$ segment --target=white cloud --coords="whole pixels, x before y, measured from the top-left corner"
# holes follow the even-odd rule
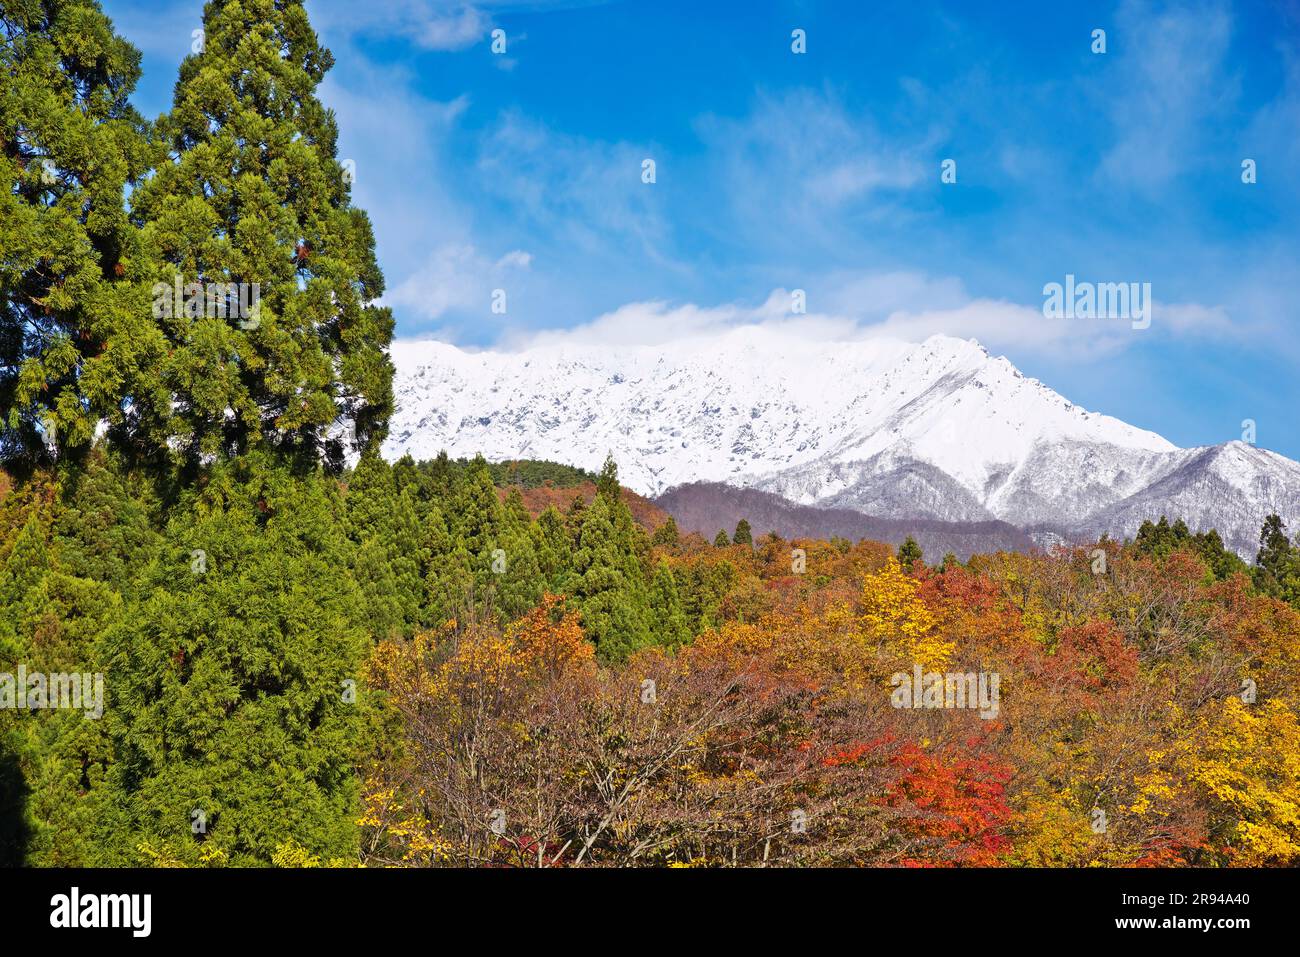
[[[797,338],[842,341],[881,337],[917,343],[935,334],[977,340],[989,349],[1014,355],[1090,361],[1108,357],[1142,342],[1146,336],[1227,336],[1233,329],[1225,310],[1193,303],[1155,304],[1151,329],[1135,329],[1128,319],[1052,319],[1044,315],[1041,301],[1029,304],[968,296],[956,279],[927,277],[919,273],[895,272],[841,278],[841,283],[826,293],[808,292],[808,314],[792,313],[792,291],[778,287],[759,304],[730,303],[708,306],[651,301],[629,303],[576,327],[539,331],[512,330],[503,335],[498,345],[511,350],[541,345],[659,345],[715,336],[750,325],[779,330]],[[823,312],[814,308],[823,296],[827,305]]]
[[[586,324],[572,328],[537,331],[517,331],[504,337],[502,344],[506,349],[570,343],[612,345],[658,345],[712,336],[743,326],[773,323],[799,328],[807,317],[788,322],[790,297],[784,290],[776,290],[759,307],[733,303],[706,307],[693,304],[672,305],[662,301],[653,301],[629,303]],[[840,332],[849,328],[841,323]]]
[[[531,265],[533,257],[531,253],[519,250],[514,250],[504,255],[497,262],[497,267],[500,268],[510,267],[527,268]]]
[[[404,317],[416,319],[426,322],[441,319],[454,309],[481,310],[485,315],[489,314],[493,290],[501,287],[530,267],[532,260],[531,253],[515,249],[494,260],[469,243],[447,243],[434,249],[422,265],[384,298],[384,304],[400,309]]]
[[[418,45],[430,50],[457,50],[467,48],[485,37],[490,27],[490,18],[480,10],[467,4],[458,9],[440,10],[427,10],[407,32]]]
[[[347,75],[330,73],[319,91],[323,102],[337,112],[340,122],[339,158],[355,162],[356,176],[352,191],[354,203],[369,214],[375,226],[378,256],[387,277],[396,280],[409,275],[428,259],[430,249],[445,244],[467,242],[474,216],[471,206],[447,184],[455,182],[454,164],[449,158],[450,146],[471,103],[467,94],[443,102],[422,96],[413,90],[412,78],[403,67],[374,64],[360,57],[351,59]]]
[[[492,17],[485,11],[483,3],[467,3],[462,0],[404,0],[400,2],[340,2],[332,0],[315,5],[311,13],[319,30],[337,37],[366,36],[401,36],[420,48],[435,51],[456,51],[465,49],[486,39],[493,25]]]
[[[952,309],[970,301],[971,297],[960,279],[950,276],[936,277],[917,271],[898,270],[872,273],[837,273],[818,283],[811,295],[810,308],[824,309],[831,312],[858,316],[863,321],[880,321],[895,313],[937,309]]]

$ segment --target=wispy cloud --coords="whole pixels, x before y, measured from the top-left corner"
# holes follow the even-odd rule
[[[455,51],[462,50],[487,39],[494,22],[482,3],[467,3],[456,0],[405,0],[400,3],[376,2],[372,3],[322,4],[316,18],[318,27],[336,36],[400,37],[420,48],[433,51]]]
[[[906,192],[929,180],[937,131],[930,130],[901,137],[882,134],[869,114],[851,111],[831,92],[803,88],[779,93],[759,93],[750,111],[740,116],[702,115],[695,127],[709,159],[706,164],[711,180],[724,185],[731,224],[752,242],[767,242],[782,246],[796,241],[835,242],[835,236],[848,222],[875,221],[902,214]]]
[[[613,245],[660,263],[666,262],[664,251],[670,239],[668,225],[655,186],[642,181],[643,162],[648,159],[656,163],[656,175],[671,176],[665,150],[652,144],[604,141],[562,133],[512,110],[505,112],[479,142],[476,174],[484,191],[510,208],[516,224],[545,234],[553,243],[573,246],[590,253],[601,253]]]
[[[494,260],[471,245],[450,243],[435,248],[425,262],[385,298],[385,304],[393,306],[415,320],[425,323],[443,318],[449,312],[456,309],[475,310],[485,315],[490,313],[491,299],[494,290],[501,289],[507,293],[507,306],[510,281],[529,269],[532,255],[522,250],[514,250]]]
[[[1224,69],[1232,33],[1232,16],[1226,5],[1216,2],[1158,8],[1146,0],[1125,0],[1118,9],[1106,56],[1114,59],[1106,93],[1116,140],[1101,160],[1100,173],[1112,184],[1149,190],[1164,186],[1199,158],[1204,139],[1239,94],[1235,77]]]

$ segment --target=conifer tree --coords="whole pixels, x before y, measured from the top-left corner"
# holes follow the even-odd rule
[[[730,537],[727,534],[724,529],[720,529],[717,535],[716,535],[713,543],[715,548],[725,548],[732,544]]]
[[[453,619],[459,620],[472,608],[475,591],[469,556],[462,542],[456,540],[440,509],[434,504],[425,518],[424,527],[425,550],[428,555],[428,565],[424,585],[424,606],[421,618],[426,625],[436,628]]]
[[[910,572],[915,563],[922,561],[923,557],[922,549],[910,534],[898,550],[898,561],[904,570]]]
[[[56,454],[86,450],[101,419],[120,430],[167,406],[157,373],[165,345],[150,317],[147,298],[135,278],[138,268],[137,238],[123,210],[123,190],[140,179],[150,163],[143,123],[127,101],[139,76],[140,53],[117,34],[95,0],[29,0],[3,4],[0,22],[0,300],[0,459],[29,466]]]
[[[102,453],[94,451],[79,468],[64,468],[55,499],[43,505],[38,498],[0,573],[0,662],[22,661],[31,672],[77,674],[82,709],[52,710],[30,715],[0,733],[11,761],[22,773],[26,795],[23,860],[30,865],[95,866],[122,863],[118,803],[107,783],[115,753],[105,714],[112,702],[117,674],[106,666],[105,636],[123,624],[125,597],[134,591],[134,572],[154,554],[156,541],[145,505],[136,499]]]
[[[0,573],[0,604],[11,610],[11,614],[4,617],[4,624],[12,627],[14,623],[13,609],[19,607],[27,595],[44,577],[50,567],[48,516],[34,511],[28,515]]]
[[[554,506],[548,506],[533,524],[532,533],[539,570],[549,591],[561,592],[563,583],[571,568],[572,551],[570,539],[566,530],[564,518]]]
[[[428,558],[424,550],[420,525],[410,490],[398,488],[393,470],[374,452],[366,452],[350,477],[346,498],[350,538],[357,544],[354,569],[366,608],[366,616],[372,635],[381,638],[410,635],[419,621],[423,595],[423,579]]]
[[[621,502],[616,467],[610,458],[602,471],[597,493],[591,504],[580,512],[582,521],[573,555],[573,567],[565,591],[575,598],[581,610],[584,630],[597,647],[598,656],[607,661],[618,661],[652,641],[648,588],[642,559],[649,542],[637,527],[626,504]]]
[[[651,627],[654,640],[659,645],[674,648],[687,643],[691,637],[690,626],[681,600],[673,573],[667,562],[661,560],[658,564],[650,587]]]
[[[1293,546],[1286,533],[1286,527],[1280,516],[1273,514],[1267,517],[1261,529],[1255,568],[1253,574],[1257,587],[1266,593],[1300,607],[1300,550]]]
[[[1187,542],[1189,535],[1186,525],[1180,520],[1171,525],[1166,516],[1162,515],[1156,524],[1147,519],[1140,525],[1134,545],[1139,554],[1149,555],[1158,559],[1165,559],[1174,551]]]
[[[597,481],[597,493],[616,502],[620,498],[621,491],[617,475],[617,466],[611,454],[607,456]]]
[[[1279,515],[1271,514],[1266,519],[1260,531],[1259,542],[1260,546],[1256,559],[1256,564],[1267,571],[1275,573],[1283,571],[1291,558],[1292,546],[1286,532],[1286,527]]]
[[[462,483],[450,516],[455,537],[464,544],[471,556],[485,569],[491,564],[491,553],[496,547],[504,521],[504,511],[485,460],[480,455],[472,463]]]
[[[460,478],[458,471],[452,464],[444,449],[431,461],[421,463],[420,471],[424,479],[423,487],[431,501],[437,502],[446,511],[454,501],[459,492]]]
[[[174,509],[160,554],[143,573],[142,595],[109,637],[110,668],[120,676],[110,717],[118,756],[112,781],[137,840],[136,862],[143,848],[192,864],[213,853],[232,864],[266,864],[281,845],[292,841],[323,857],[349,857],[356,853],[357,784],[353,774],[365,723],[362,667],[367,650],[363,601],[347,570],[349,550],[338,485],[317,475],[293,477],[265,454],[214,465],[209,481]]]
[[[1217,530],[1212,529],[1207,532],[1194,535],[1194,541],[1198,552],[1213,574],[1216,580],[1223,581],[1238,573],[1248,573],[1248,566],[1241,558],[1227,548]]]
[[[752,546],[753,542],[752,530],[749,522],[745,519],[741,518],[736,527],[732,540],[732,544],[743,545],[748,545]]]
[[[670,515],[664,523],[657,528],[651,537],[652,544],[672,548],[676,547],[680,541],[680,533],[674,518]]]
[[[110,585],[114,591],[127,598],[133,593],[140,569],[148,563],[158,542],[154,522],[159,506],[150,483],[134,479],[125,471],[121,458],[96,447],[77,467],[64,469],[59,484],[59,506],[54,514],[52,530],[60,568],[69,574]]]
[[[1171,526],[1166,517],[1162,516],[1157,524],[1145,519],[1140,526],[1133,545],[1137,553],[1162,560],[1178,549],[1191,546],[1210,569],[1217,580],[1224,580],[1239,572],[1245,572],[1248,568],[1239,557],[1227,550],[1216,530],[1193,535],[1183,520],[1176,520]]]
[[[422,526],[434,499],[429,482],[409,454],[405,454],[392,465],[393,481],[397,490],[408,494],[413,505],[417,523]]]
[[[519,501],[512,521],[499,497],[488,464],[478,455],[470,464],[462,479],[451,516],[451,534],[454,544],[452,561],[443,571],[453,587],[462,583],[462,563],[467,563],[472,585],[470,594],[473,610],[480,615],[493,613],[505,619],[521,614],[534,604],[541,594],[541,582],[527,529],[528,515]],[[444,590],[447,599],[454,600],[453,594]]]
[[[582,495],[578,494],[574,496],[565,514],[565,526],[569,536],[571,549],[575,547],[586,515],[587,505]]]
[[[349,176],[336,157],[335,115],[320,104],[315,91],[333,61],[311,28],[301,0],[210,0],[204,9],[202,50],[182,62],[172,110],[159,121],[159,133],[170,152],[151,178],[132,194],[132,216],[140,224],[153,267],[151,294],[169,349],[164,381],[176,404],[170,432],[189,463],[215,452],[239,453],[263,443],[312,460],[324,454],[334,463],[343,452],[336,432],[351,429],[356,449],[374,448],[383,437],[391,404],[391,364],[384,350],[392,336],[391,312],[372,304],[384,291],[367,214],[351,205]]]
[[[522,616],[539,602],[544,590],[543,576],[538,562],[531,530],[532,522],[517,487],[512,487],[502,509],[503,516],[499,542],[500,551],[494,558],[493,567],[496,604],[502,616],[509,621]]]

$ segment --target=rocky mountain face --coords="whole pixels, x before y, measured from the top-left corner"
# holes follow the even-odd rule
[[[481,453],[490,459],[543,458],[596,470],[612,452],[625,485],[651,498],[696,482],[765,492],[785,502],[783,535],[794,529],[869,527],[862,522],[898,522],[915,531],[921,522],[988,525],[990,543],[1012,542],[1014,530],[1027,530],[1037,541],[1132,534],[1145,518],[1182,517],[1194,531],[1215,526],[1232,549],[1253,558],[1260,523],[1273,511],[1293,526],[1300,520],[1300,463],[1241,442],[1182,450],[1157,435],[1075,405],[974,342],[936,335],[919,344],[879,339],[844,342],[811,341],[757,326],[662,346],[547,345],[516,352],[468,352],[443,343],[406,341],[394,344],[396,406],[385,454],[430,457],[445,449],[454,456]],[[722,508],[726,499],[713,490],[693,494]],[[822,521],[790,507],[834,510]],[[720,514],[699,529],[710,533],[729,523]],[[685,509],[685,494],[664,498]]]

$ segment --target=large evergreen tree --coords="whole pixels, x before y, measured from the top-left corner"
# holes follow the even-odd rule
[[[449,523],[435,504],[429,510],[424,520],[423,533],[424,550],[429,559],[424,584],[424,602],[421,619],[424,624],[437,628],[452,619],[460,619],[473,602],[474,588],[470,567],[469,556],[462,543],[456,541]]]
[[[1227,549],[1216,530],[1193,534],[1184,521],[1180,519],[1171,524],[1164,515],[1157,522],[1143,521],[1133,542],[1133,549],[1139,554],[1163,560],[1177,550],[1189,548],[1197,553],[1217,580],[1224,580],[1239,572],[1247,572],[1247,566],[1237,555]]]
[[[543,577],[546,588],[554,593],[560,591],[571,566],[572,557],[570,540],[564,522],[564,518],[554,506],[548,506],[532,525],[532,534],[539,572]]]
[[[0,801],[22,800],[30,827],[0,835],[6,857],[23,840],[28,860],[52,863],[134,863],[145,853],[169,860],[263,863],[286,841],[333,858],[355,850],[355,760],[364,723],[360,682],[367,632],[408,633],[421,617],[423,555],[417,491],[398,490],[386,465],[366,454],[351,499],[319,467],[339,465],[348,438],[364,455],[381,441],[391,400],[390,314],[372,303],[383,292],[369,221],[350,201],[348,179],[336,158],[334,118],[314,94],[332,59],[312,31],[300,0],[214,0],[205,7],[203,49],[183,63],[171,111],[160,120],[151,145],[126,100],[138,73],[138,57],[90,0],[29,0],[0,8],[0,173],[7,185],[0,196],[0,397],[4,409],[0,454],[30,462],[89,447],[101,421],[131,462],[174,456],[185,467],[180,485],[162,471],[168,497],[158,505],[80,454],[63,470],[52,509],[35,497],[0,570],[0,648],[36,666],[101,670],[110,675],[112,704],[101,724],[60,713],[5,735]]]
[[[663,524],[656,529],[651,537],[652,544],[669,548],[676,548],[680,542],[680,533],[674,517],[670,515]]]
[[[204,11],[202,52],[187,57],[181,67],[172,110],[158,122],[169,153],[151,178],[132,194],[133,217],[141,226],[151,260],[158,317],[170,348],[163,378],[176,403],[171,435],[189,462],[219,451],[239,453],[261,442],[307,457],[342,454],[339,434],[352,426],[356,448],[370,448],[382,439],[391,402],[391,364],[385,352],[393,327],[390,312],[371,303],[384,292],[370,222],[351,202],[348,176],[336,158],[336,121],[314,93],[333,60],[311,28],[301,0],[210,0]],[[219,290],[231,284],[245,284],[240,294],[251,305],[253,283],[258,289],[257,309],[232,311]],[[177,283],[197,289],[204,302],[164,300]]]
[[[281,845],[292,842],[331,858],[355,853],[357,785],[353,773],[364,727],[362,669],[367,650],[365,604],[351,577],[342,499],[337,484],[320,476],[294,477],[267,456],[250,456],[212,468],[210,479],[174,509],[160,554],[142,573],[141,594],[110,638],[111,670],[119,677],[110,717],[118,754],[113,780],[138,843],[168,858],[195,863],[214,853],[233,864],[266,863]]]
[[[0,280],[0,459],[30,464],[89,447],[101,419],[122,431],[168,405],[157,374],[165,346],[154,324],[141,285],[134,281],[139,265],[136,232],[128,225],[122,193],[146,171],[150,155],[141,120],[127,101],[139,75],[140,54],[116,33],[94,0],[27,0],[0,4]]]

